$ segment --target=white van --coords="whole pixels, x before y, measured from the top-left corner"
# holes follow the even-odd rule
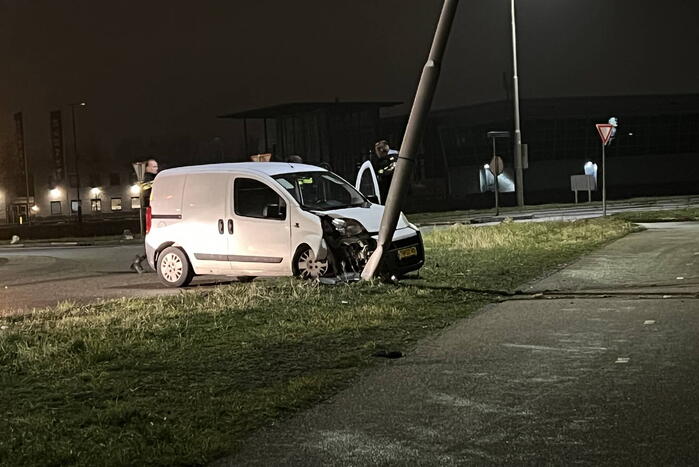
[[[305,278],[316,278],[350,272],[361,272],[374,248],[384,207],[372,203],[349,183],[333,173],[313,165],[267,162],[245,162],[184,167],[165,170],[158,174],[153,184],[150,206],[146,214],[146,250],[148,261],[164,284],[174,287],[186,286],[195,275],[229,275],[244,280],[257,276],[278,276],[295,275]],[[418,269],[424,264],[424,250],[419,230],[401,214],[391,247],[385,255],[385,271],[399,276]]]

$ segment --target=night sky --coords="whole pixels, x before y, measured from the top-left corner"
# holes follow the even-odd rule
[[[216,119],[216,115],[282,103],[308,101],[394,100],[410,103],[429,46],[442,2],[437,0],[209,1],[0,0],[0,149],[13,139],[12,113],[24,112],[28,152],[49,154],[48,111],[61,107],[64,111],[64,127],[69,130],[69,102],[88,101],[88,108],[78,114],[80,137],[85,152],[96,151],[103,157],[115,157],[120,143],[131,138],[164,140],[187,136],[207,150],[206,142],[220,136],[227,155],[242,157],[239,123]],[[699,93],[699,3],[695,0],[640,1],[628,0],[517,0],[521,98],[568,96]],[[511,43],[508,0],[461,0],[433,108],[446,108],[506,98],[502,73],[511,69]]]

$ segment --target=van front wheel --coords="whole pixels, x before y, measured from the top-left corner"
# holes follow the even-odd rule
[[[169,287],[184,287],[190,283],[194,275],[193,269],[184,251],[176,247],[168,247],[158,256],[157,269],[158,276],[162,283]]]
[[[295,256],[293,267],[295,275],[303,279],[317,279],[324,276],[328,273],[329,265],[328,259],[320,260],[317,259],[312,249],[306,245],[301,246]]]

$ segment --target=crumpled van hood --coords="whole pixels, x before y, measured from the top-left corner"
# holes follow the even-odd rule
[[[353,219],[359,222],[368,232],[373,234],[379,231],[382,216],[384,210],[384,206],[372,204],[368,207],[354,207],[334,210],[322,211],[313,211],[319,215],[327,215],[334,218],[344,218]],[[401,215],[398,220],[397,229],[408,227],[405,217]]]

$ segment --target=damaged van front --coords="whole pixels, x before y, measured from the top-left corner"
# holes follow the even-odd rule
[[[296,274],[305,277],[317,277],[323,275],[359,274],[376,248],[379,229],[384,207],[370,202],[350,184],[331,172],[314,170],[309,172],[295,172],[272,176],[294,199],[303,210],[319,217],[322,230],[322,235],[316,249],[317,255],[315,261],[326,265],[311,264],[311,268],[304,257],[299,257],[294,262]],[[419,229],[413,225],[401,214],[391,246],[385,254],[381,274],[400,276],[421,268],[424,263],[424,248]]]

